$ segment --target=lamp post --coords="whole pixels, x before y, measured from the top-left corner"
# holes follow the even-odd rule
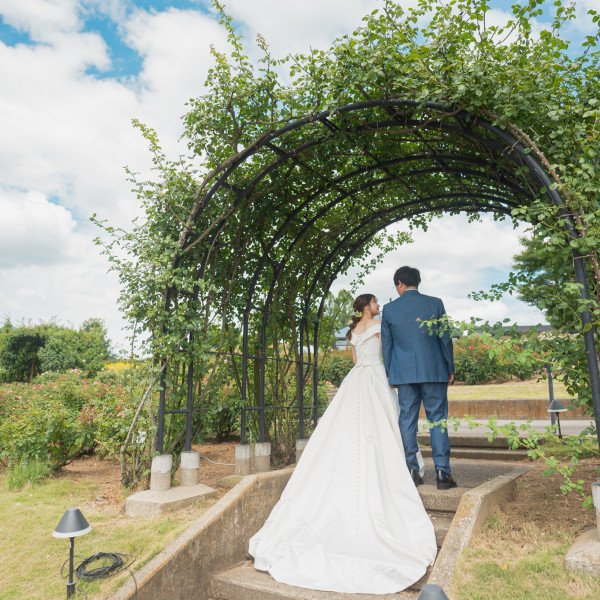
[[[600,541],[600,477],[598,477],[596,482],[593,482],[591,485],[592,497],[594,506],[596,510],[597,526],[597,536]]]
[[[553,378],[552,369],[552,363],[546,363],[545,365],[547,373],[548,387],[549,396],[550,404],[554,401]],[[556,425],[555,418],[555,414],[551,411],[551,425]]]
[[[559,439],[562,439],[562,434],[561,430],[560,423],[559,413],[564,412],[567,410],[561,402],[557,399],[553,399],[547,411],[556,416],[558,427],[558,435]]]
[[[435,584],[426,584],[422,589],[417,599],[418,600],[448,600],[448,598],[441,587]]]
[[[74,547],[74,538],[78,536],[83,535],[91,531],[91,527],[79,509],[80,508],[68,508],[53,533],[53,537],[62,538],[70,538],[69,578],[66,585],[67,589],[67,599],[74,595],[76,583],[73,579]]]

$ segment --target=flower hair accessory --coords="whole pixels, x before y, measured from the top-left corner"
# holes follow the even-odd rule
[[[355,317],[358,318],[362,318],[364,314],[362,311],[355,311],[354,314]]]

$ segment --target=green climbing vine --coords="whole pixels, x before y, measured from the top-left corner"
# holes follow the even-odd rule
[[[334,278],[356,264],[372,269],[371,252],[384,252],[410,240],[387,233],[386,226],[401,219],[424,229],[432,218],[465,211],[475,220],[481,212],[530,223],[534,233],[567,259],[572,249],[584,256],[592,300],[582,301],[572,277],[554,302],[566,303],[575,316],[588,307],[595,326],[600,315],[596,298],[600,288],[596,249],[600,240],[599,168],[600,137],[599,14],[592,10],[587,17],[596,27],[580,48],[571,47],[562,32],[576,17],[573,3],[557,0],[549,25],[534,30],[532,23],[540,15],[542,0],[525,0],[512,6],[512,17],[503,25],[490,24],[486,0],[421,0],[407,12],[390,0],[367,16],[354,32],[335,41],[332,47],[294,56],[273,57],[265,38],[255,40],[262,57],[253,63],[223,4],[213,1],[228,36],[229,50],[212,48],[213,63],[202,95],[190,101],[183,123],[191,157],[172,161],[165,156],[153,129],[136,122],[154,157],[156,179],[142,182],[132,171],[128,174],[146,213],[129,231],[117,230],[98,217],[93,218],[110,236],[99,241],[122,282],[121,307],[158,367],[165,364],[168,407],[179,410],[186,404],[188,367],[194,364],[195,431],[201,435],[204,420],[219,407],[236,411],[243,391],[249,406],[260,403],[260,360],[266,361],[265,403],[277,407],[267,433],[284,461],[296,432],[300,383],[311,384],[314,339],[328,339],[319,322],[319,307]],[[549,361],[569,371],[568,389],[589,408],[589,382],[585,362],[581,360],[581,324],[572,320],[544,347]],[[566,208],[561,213],[534,182],[526,165],[492,143],[482,119],[510,134],[548,173]],[[177,451],[182,442],[182,416],[175,414],[167,426],[166,451]],[[248,323],[250,360],[245,391],[240,356],[244,318]],[[515,289],[515,278],[479,295],[493,298],[496,292]],[[570,238],[564,225],[572,219],[579,236]]]

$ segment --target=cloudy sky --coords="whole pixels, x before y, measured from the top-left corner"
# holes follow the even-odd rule
[[[10,317],[13,322],[55,320],[78,327],[88,317],[104,318],[116,347],[124,345],[123,323],[116,307],[118,281],[92,240],[101,233],[88,220],[93,213],[125,229],[140,210],[123,168],[150,175],[151,158],[138,131],[130,125],[134,117],[156,129],[166,153],[173,158],[187,151],[179,140],[186,100],[201,94],[206,73],[211,64],[210,45],[226,51],[226,37],[206,0],[0,0],[0,318]],[[496,320],[508,317],[523,325],[541,321],[540,313],[511,298],[492,304],[470,302],[466,294],[500,280],[509,271],[512,255],[519,250],[518,235],[510,224],[497,224],[489,220],[466,226],[465,218],[453,217],[436,221],[427,233],[416,234],[415,244],[390,254],[364,284],[386,302],[392,295],[391,273],[402,263],[421,267],[424,291],[443,297],[449,314],[460,319],[473,315]],[[224,0],[247,40],[250,55],[257,32],[268,40],[274,57],[328,45],[337,37],[359,26],[362,16],[381,5],[379,0]],[[492,19],[506,20],[506,8],[515,1],[491,0]],[[573,30],[573,39],[585,34],[586,21]],[[599,0],[577,0],[580,8],[595,6]],[[335,290],[351,284],[351,276],[336,282]],[[417,0],[400,0],[405,7]]]

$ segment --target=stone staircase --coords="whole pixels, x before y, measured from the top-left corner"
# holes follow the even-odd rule
[[[449,433],[451,449],[451,460],[456,459],[469,459],[491,461],[520,461],[528,458],[526,449],[521,448],[514,450],[508,448],[506,437],[500,436],[490,443],[484,435],[460,435]],[[423,457],[432,457],[430,437],[429,432],[420,432],[417,437]]]
[[[253,568],[250,556],[246,561],[214,577],[212,583],[212,600],[347,600],[358,597],[362,600],[414,600],[429,576],[429,572],[409,589],[395,594],[379,595],[362,594],[358,595],[318,591],[290,586],[274,581],[268,573],[258,571]],[[427,473],[426,484],[418,488],[425,507],[434,525],[438,549],[442,546],[447,533],[462,496],[469,489],[460,487],[442,492],[438,491],[434,483],[429,484],[435,477],[433,473]]]

